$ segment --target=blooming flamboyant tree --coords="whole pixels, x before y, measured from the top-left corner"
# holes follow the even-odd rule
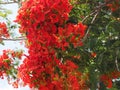
[[[24,0],[21,4],[20,10],[19,8],[18,13],[15,22],[19,23],[19,31],[25,42],[25,45],[28,50],[28,55],[24,54],[23,51],[4,50],[2,55],[0,57],[0,77],[2,78],[7,77],[9,82],[11,82],[11,79],[16,79],[12,83],[14,87],[18,87],[19,81],[20,83],[21,79],[24,85],[29,85],[30,88],[36,88],[39,90],[89,90],[89,89],[93,90],[97,89],[102,90],[117,88],[119,89],[118,84],[116,80],[120,77],[119,65],[120,59],[120,49],[119,45],[120,45],[119,37],[120,31],[119,32],[120,25],[119,27],[120,22],[119,18],[120,14],[120,0]],[[0,42],[1,42],[10,38],[10,35],[6,24],[0,21]],[[21,65],[17,64],[16,59],[19,60],[22,58],[23,55],[25,57]],[[12,4],[21,1],[13,0]],[[2,4],[5,2],[1,2]]]

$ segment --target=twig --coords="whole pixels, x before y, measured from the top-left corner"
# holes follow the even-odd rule
[[[88,28],[86,33],[83,39],[82,38],[82,42],[84,42],[86,40],[89,33],[92,26],[91,25],[93,24],[99,13],[99,10],[94,16],[91,22],[91,24]]]
[[[27,40],[26,38],[22,38],[16,39],[10,39],[0,38],[1,40],[6,41],[16,41]]]
[[[15,1],[11,2],[0,2],[0,4],[9,4],[20,3],[18,1]]]
[[[115,62],[117,70],[120,71],[119,69],[117,56],[118,56],[119,52],[119,50],[116,50],[116,53]]]
[[[87,19],[88,18],[96,13],[96,11],[100,10],[101,9],[109,3],[111,3],[115,0],[110,0],[106,2],[99,5],[100,6],[95,7],[95,8],[89,15],[85,16],[86,17],[82,20],[83,24]]]
[[[86,21],[87,19],[88,18],[96,13],[97,12],[91,12],[90,14],[85,17],[82,21],[82,23]]]
[[[0,2],[0,4],[11,4],[16,3],[18,2]]]
[[[106,6],[108,3],[112,3],[114,0],[110,0],[106,2],[101,4],[95,8],[89,15],[88,15],[82,21],[83,24],[87,20],[87,18],[89,18],[91,16],[94,15],[94,16],[92,20],[91,23],[90,23],[91,25],[88,27],[87,31],[83,39],[82,40],[84,42],[86,40],[92,26],[91,26],[94,22],[99,13],[104,6]],[[96,13],[96,14],[95,13]],[[95,15],[94,15],[95,14]]]

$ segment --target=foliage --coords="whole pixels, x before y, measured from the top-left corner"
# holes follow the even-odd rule
[[[19,9],[17,18],[15,22],[18,22],[20,25],[19,31],[24,38],[24,36],[28,39],[24,42],[26,42],[26,46],[28,49],[29,55],[24,55],[26,57],[21,65],[16,69],[12,63],[11,60],[6,62],[6,56],[4,56],[8,52],[3,52],[0,63],[1,63],[1,77],[3,77],[3,74],[7,74],[7,76],[11,75],[10,73],[6,73],[6,71],[11,71],[11,67],[15,68],[12,73],[16,72],[17,84],[20,78],[23,81],[24,85],[28,85],[32,88],[37,88],[40,90],[86,90],[90,89],[93,90],[97,89],[104,90],[108,89],[113,90],[119,89],[119,81],[115,81],[120,78],[120,73],[119,69],[120,65],[120,33],[119,28],[120,30],[120,1],[118,0],[59,0],[27,0],[23,2],[21,8]],[[1,31],[0,35],[1,40],[3,40],[1,37],[6,37],[7,29],[5,23],[0,22],[0,29]],[[19,54],[15,54],[13,57],[19,56]],[[3,65],[7,67],[2,68]],[[24,54],[20,54],[20,56]]]

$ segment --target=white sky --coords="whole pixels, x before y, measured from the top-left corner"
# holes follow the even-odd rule
[[[26,49],[25,49],[26,48],[19,43],[21,42],[15,41],[5,41],[5,45],[4,46],[0,44],[0,55],[2,52],[2,50],[7,49],[24,49],[26,51],[28,50]],[[0,79],[0,90],[29,90],[29,88],[27,87],[20,87],[17,89],[13,88],[11,84],[10,86],[7,81],[7,80],[2,79],[4,80]],[[4,7],[10,10],[12,10],[12,14],[10,15],[9,16],[10,20],[14,20],[17,14],[18,7],[17,4],[12,4],[8,5],[7,6],[5,5]]]

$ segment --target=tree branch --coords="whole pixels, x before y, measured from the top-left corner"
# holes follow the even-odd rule
[[[0,2],[0,4],[10,4],[19,3],[19,2],[15,0],[11,2]]]
[[[12,39],[0,38],[0,40],[7,41],[17,41],[26,40],[28,39],[24,38]]]
[[[107,4],[112,3],[114,0],[110,0],[106,2],[101,4],[98,6],[88,15],[82,21],[83,24],[90,16],[94,15],[93,19],[92,20],[90,24],[92,24],[88,27],[87,31],[84,37],[82,40],[84,42],[86,40],[92,26],[91,26],[94,22],[99,13],[104,6],[106,6]],[[95,15],[94,14],[95,14]]]
[[[96,11],[100,10],[105,6],[108,4],[113,2],[115,0],[110,0],[104,3],[101,3],[99,6],[95,7],[95,8],[89,15],[85,16],[86,17],[82,20],[83,24],[87,19],[88,18],[96,13]]]
[[[117,58],[119,57],[117,57],[119,53],[119,49],[117,49],[116,52],[115,63],[117,70],[120,71],[119,68],[118,63],[118,59]]]
[[[92,26],[91,25],[93,24],[99,13],[99,11],[97,11],[97,12],[94,16],[90,24],[91,24],[88,28],[86,33],[82,40],[83,43],[87,38],[88,35]]]
[[[88,18],[96,13],[97,12],[91,12],[90,14],[85,17],[82,21],[83,22],[85,22],[87,19]]]

